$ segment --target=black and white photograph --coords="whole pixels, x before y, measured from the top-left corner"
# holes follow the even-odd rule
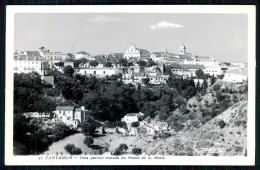
[[[8,7],[9,12],[7,23],[10,27],[7,31],[6,84],[6,136],[6,161],[10,164],[84,164],[147,164],[207,164],[254,164],[255,142],[255,38],[255,8],[251,6],[207,6],[203,7],[143,6],[106,6],[56,7],[52,6]],[[33,157],[30,161],[27,157]]]

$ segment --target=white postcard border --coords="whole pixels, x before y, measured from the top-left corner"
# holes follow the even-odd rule
[[[8,165],[254,165],[255,161],[255,75],[255,66],[256,64],[255,59],[256,43],[255,45],[256,35],[256,10],[254,5],[223,5],[219,6],[215,5],[205,5],[201,6],[191,5],[180,5],[176,6],[170,5],[165,6],[161,5],[148,5],[144,6],[140,5],[136,6],[131,5],[127,6],[116,5],[110,6],[105,5],[99,6],[92,5],[84,6],[30,6],[6,6],[6,74],[5,99],[6,103],[5,108],[5,164]],[[122,155],[117,159],[107,160],[109,159],[83,160],[76,158],[69,160],[62,159],[58,160],[53,159],[49,160],[44,158],[44,156],[14,156],[13,153],[13,67],[14,35],[14,19],[15,13],[206,13],[217,13],[240,14],[248,14],[248,82],[249,86],[248,99],[248,111],[247,156],[189,156],[162,156],[166,159],[148,159],[148,157],[154,158],[154,156],[145,156],[145,159],[140,159],[144,156],[139,156],[139,160],[133,159],[122,159]]]

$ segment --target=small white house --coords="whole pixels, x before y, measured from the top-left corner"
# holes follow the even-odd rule
[[[136,122],[142,120],[143,120],[144,116],[144,114],[140,112],[138,113],[130,113],[125,115],[121,120],[122,121],[124,121],[128,124],[132,124],[130,123]]]

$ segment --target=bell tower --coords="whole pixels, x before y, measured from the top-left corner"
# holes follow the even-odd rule
[[[184,44],[182,44],[179,49],[179,54],[185,54],[186,52],[186,48]]]

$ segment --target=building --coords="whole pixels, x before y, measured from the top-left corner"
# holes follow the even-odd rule
[[[122,76],[123,82],[129,84],[127,83],[131,83],[136,84],[136,83],[143,84],[142,80],[146,78],[149,78],[149,84],[157,85],[160,84],[166,84],[167,80],[168,82],[169,76],[170,75],[165,75],[161,73],[155,72],[153,73],[147,73],[149,74],[143,73],[137,73],[129,74],[125,74]]]
[[[115,75],[120,73],[123,74],[123,71],[121,69],[113,68],[78,68],[77,70],[76,68],[76,73],[82,75],[94,76],[99,77],[103,77],[108,76]]]
[[[55,111],[53,112],[55,116],[54,116],[56,121],[60,121],[64,123],[69,126],[74,126],[72,127],[76,128],[80,125],[82,121],[85,121],[88,113],[87,109],[86,111],[83,105],[81,108],[77,108],[73,106],[57,106]]]
[[[174,63],[170,65],[171,70],[173,74],[174,75],[178,76],[182,76],[189,77],[196,76],[196,70],[200,70],[199,69],[203,70],[206,68],[202,65],[187,65]]]
[[[248,70],[246,69],[237,69],[235,70],[231,70],[226,72],[224,75],[223,81],[229,82],[233,82],[242,83],[242,82],[247,80],[248,78]]]
[[[134,122],[141,121],[144,119],[144,114],[141,112],[137,113],[130,113],[125,115],[121,120],[121,121],[125,121],[128,125]]]
[[[149,84],[155,84],[153,85],[160,84],[166,84],[169,78],[169,75],[165,75],[161,73],[150,73],[148,76],[149,80],[150,78]]]
[[[68,55],[61,52],[52,52],[46,51],[43,55],[46,61],[47,60],[53,62],[51,63],[55,63],[57,62],[66,60],[66,59],[70,57]]]
[[[34,72],[32,71],[39,73],[40,75],[44,75],[48,73],[50,70],[49,63],[41,56],[39,51],[24,51],[24,52],[17,53],[19,52],[14,53],[14,72],[17,73],[25,73]]]
[[[82,58],[90,60],[95,60],[95,58],[88,53],[84,51],[80,51],[74,54],[76,60],[77,59],[82,59]]]
[[[147,50],[138,48],[133,44],[131,44],[128,49],[127,48],[124,54],[124,58],[128,59],[133,58],[140,60],[142,58],[150,58],[151,56],[150,52]]]

